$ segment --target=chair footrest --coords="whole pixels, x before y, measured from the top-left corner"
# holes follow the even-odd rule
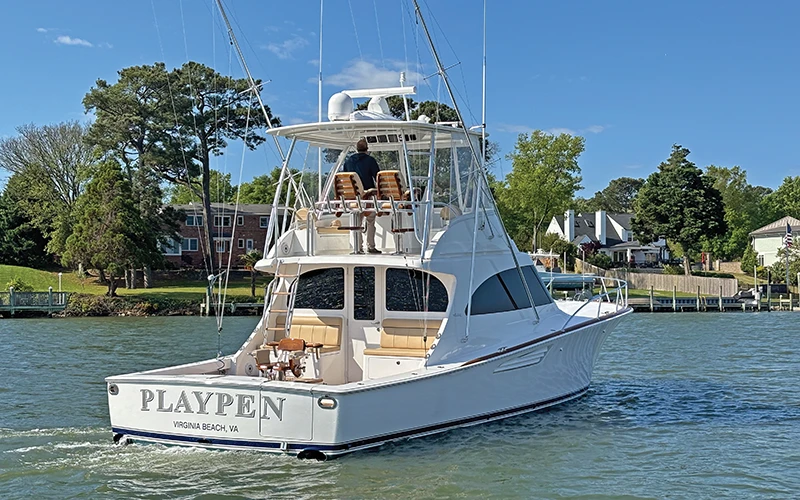
[[[410,232],[414,231],[414,228],[398,228],[394,229],[391,229],[391,232],[394,233],[403,233]]]
[[[359,230],[359,231],[364,229],[363,226],[338,226],[337,229],[340,230],[347,230],[354,231]]]

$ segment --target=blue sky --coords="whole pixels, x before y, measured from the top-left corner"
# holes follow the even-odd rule
[[[580,160],[586,197],[605,187],[611,179],[622,176],[647,177],[668,155],[673,142],[689,147],[696,165],[740,166],[747,170],[750,183],[776,188],[785,176],[800,176],[800,159],[794,147],[800,134],[800,30],[800,1],[568,1],[560,2],[488,0],[488,128],[504,155],[512,151],[518,133],[538,129],[576,133],[586,137],[586,150]],[[114,82],[119,68],[162,61],[172,68],[191,58],[213,66],[222,73],[243,75],[230,49],[211,0],[31,1],[4,3],[0,10],[3,77],[0,81],[0,95],[5,96],[0,121],[0,136],[11,136],[18,124],[90,119],[83,112],[82,97],[99,77]],[[436,78],[421,80],[436,70],[420,32],[412,21],[410,0],[326,0],[324,20],[324,100],[342,88],[395,85],[399,70],[405,69],[419,88],[418,100],[446,97]],[[317,119],[319,1],[269,2],[250,0],[225,0],[254,76],[270,81],[261,95],[285,124]],[[445,65],[461,63],[449,71],[469,122],[480,122],[482,1],[478,0],[429,0],[423,3]],[[275,154],[267,147],[263,153],[245,155],[244,181],[275,166]],[[217,164],[237,175],[242,151],[237,144],[229,150],[226,163]],[[499,175],[509,172],[511,163],[503,158],[494,168]]]

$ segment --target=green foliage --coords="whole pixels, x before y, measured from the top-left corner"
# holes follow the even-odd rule
[[[752,244],[748,244],[745,249],[741,261],[740,266],[743,272],[747,274],[751,272],[757,265],[757,254],[753,248]]]
[[[21,216],[28,220],[31,227],[41,232],[48,240],[47,249],[50,253],[59,254],[63,251],[66,238],[71,230],[72,210],[87,180],[95,159],[91,146],[86,143],[88,127],[76,121],[40,126],[30,124],[17,128],[17,136],[0,139],[0,167],[13,174],[5,190],[14,200]]]
[[[777,260],[768,269],[770,270],[772,282],[777,283],[786,283],[786,270],[787,250],[785,247],[779,249],[776,256]],[[797,275],[800,270],[800,249],[794,246],[788,250],[789,270],[789,283],[793,285],[797,285]]]
[[[497,202],[508,231],[520,249],[535,249],[541,240],[542,234],[554,215],[562,213],[567,209],[576,191],[581,188],[580,168],[577,159],[584,150],[585,140],[581,137],[574,137],[567,134],[553,135],[540,131],[535,131],[530,134],[520,134],[514,152],[507,156],[513,162],[512,171],[506,176],[506,184],[497,189]]]
[[[237,189],[231,185],[231,173],[224,174],[211,168],[210,173],[210,199],[212,203],[231,203],[235,202]],[[202,179],[198,177],[193,180],[196,189],[191,189],[185,185],[181,184],[175,185],[169,189],[170,203],[186,205],[192,203],[196,204],[201,200],[196,197],[196,193],[198,189],[202,189]]]
[[[681,266],[673,265],[665,265],[664,268],[664,274],[671,275],[680,275],[684,274],[684,271]]]
[[[15,292],[34,292],[34,287],[30,284],[20,278],[16,276],[9,281],[5,285],[6,290],[12,287],[14,288]]]
[[[644,179],[625,177],[613,179],[606,188],[601,191],[596,192],[594,196],[590,199],[579,198],[575,201],[582,206],[574,208],[578,212],[591,212],[599,210],[603,210],[613,213],[629,213],[633,211],[633,202],[639,190],[644,184]]]
[[[274,196],[280,176],[281,169],[276,167],[268,174],[264,174],[254,177],[252,181],[248,182],[242,183],[239,190],[239,199],[240,203],[256,204],[272,204],[274,201]],[[308,196],[315,197],[317,190],[317,172],[304,172],[302,176],[302,184]],[[300,178],[298,170],[290,169],[291,174],[298,180]],[[285,200],[286,190],[284,189],[281,196],[282,200]],[[293,190],[292,199],[297,199]]]
[[[764,196],[762,203],[763,216],[761,218],[761,225],[765,225],[784,216],[791,216],[796,218],[800,218],[800,176],[786,177],[778,189]]]
[[[765,197],[770,191],[767,187],[753,186],[747,183],[746,172],[737,166],[730,168],[711,165],[706,168],[706,175],[714,179],[714,187],[721,193],[725,211],[724,217],[728,230],[723,234],[713,238],[708,238],[703,248],[717,257],[724,259],[734,259],[742,257],[750,241],[749,232],[772,220],[765,220],[765,215],[762,204]]]
[[[258,273],[255,268],[256,263],[262,258],[262,253],[257,250],[252,250],[239,256],[239,258],[246,269],[250,271],[251,293],[251,297],[256,297],[256,280]]]
[[[76,219],[73,232],[67,240],[63,259],[65,264],[82,265],[105,271],[108,276],[108,296],[116,295],[116,278],[122,276],[125,269],[140,265],[153,250],[140,240],[140,236],[145,233],[146,229],[134,202],[130,183],[123,175],[118,165],[111,161],[106,161],[99,166],[96,175],[86,188],[86,193],[80,197],[75,208]]]
[[[611,257],[603,253],[597,253],[586,259],[588,263],[600,268],[604,269],[608,269],[612,266],[612,261]]]
[[[680,244],[686,254],[690,256],[701,248],[703,238],[712,238],[725,233],[726,228],[722,198],[719,192],[713,185],[713,181],[687,159],[690,151],[676,144],[668,160],[659,165],[659,170],[649,176],[644,186],[640,189],[634,204],[635,214],[632,224],[636,239],[645,244],[664,237]],[[690,258],[684,258],[684,271],[687,276],[690,272]]]
[[[52,264],[52,260],[46,252],[46,240],[40,229],[36,227],[14,199],[12,192],[6,191],[0,195],[0,262],[13,265],[36,267],[44,267]]]

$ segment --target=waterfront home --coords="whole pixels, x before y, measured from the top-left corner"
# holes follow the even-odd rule
[[[627,213],[608,213],[602,210],[596,212],[576,214],[574,210],[567,210],[563,216],[558,215],[553,217],[547,229],[546,233],[558,234],[563,240],[573,243],[580,248],[582,244],[595,243],[600,245],[597,251],[608,255],[614,262],[639,264],[660,262],[669,259],[669,251],[663,238],[654,243],[642,244],[635,239],[631,227],[633,214]]]
[[[253,250],[263,251],[272,204],[240,204],[237,211],[235,204],[223,203],[211,203],[211,209],[214,219],[212,223],[215,260],[226,264],[231,253],[231,267],[243,267],[239,256]],[[202,205],[190,203],[186,205],[172,205],[172,207],[184,213],[186,217],[179,227],[180,241],[172,240],[171,244],[162,246],[163,253],[168,261],[178,267],[204,267],[202,247],[206,228],[203,220]]]
[[[753,248],[757,255],[757,261],[759,266],[770,266],[778,260],[778,250],[785,247],[784,238],[786,234],[787,223],[791,228],[792,234],[796,234],[800,229],[800,220],[790,216],[787,216],[780,219],[753,231],[749,234],[752,239]]]

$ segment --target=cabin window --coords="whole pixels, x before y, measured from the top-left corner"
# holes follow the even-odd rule
[[[329,268],[312,270],[302,274],[296,287],[295,308],[331,310],[339,310],[344,309],[344,268]]]
[[[482,283],[473,294],[471,315],[475,315],[496,313],[528,308],[530,307],[530,302],[518,272],[516,268],[512,268],[493,276]],[[534,270],[533,266],[523,266],[522,269],[532,298],[537,306],[551,303],[552,299]]]
[[[353,290],[354,300],[353,305],[354,309],[353,316],[355,320],[375,320],[375,271],[374,267],[354,267],[354,286]]]
[[[446,288],[440,280],[431,274],[416,270],[391,268],[386,270],[386,287],[385,291],[386,303],[386,309],[390,311],[411,311],[446,312],[448,304],[448,297]]]

